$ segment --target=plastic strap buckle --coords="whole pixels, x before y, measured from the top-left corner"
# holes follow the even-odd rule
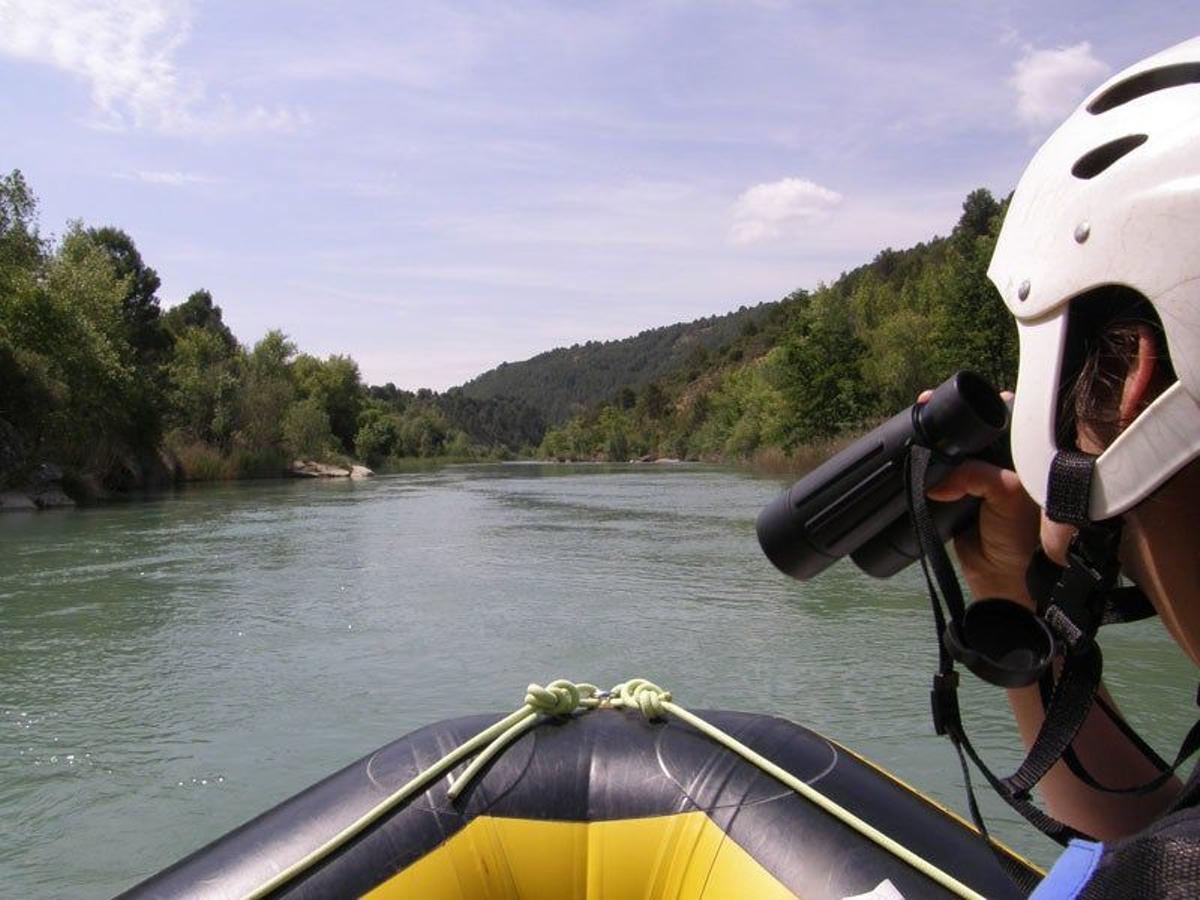
[[[961,718],[957,692],[959,677],[956,671],[937,672],[933,677],[931,693],[931,705],[934,728],[937,735],[942,736],[952,732],[956,734],[961,733]]]

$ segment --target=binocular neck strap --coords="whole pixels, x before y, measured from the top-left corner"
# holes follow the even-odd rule
[[[1101,667],[1099,651],[1093,641],[1073,641],[1079,651],[1070,655],[1064,664],[1063,677],[1055,689],[1043,725],[1025,760],[1012,776],[1000,779],[983,761],[971,743],[963,727],[957,695],[958,675],[944,641],[947,613],[951,622],[961,625],[966,606],[955,572],[929,513],[927,497],[927,475],[932,456],[930,449],[914,445],[911,449],[906,472],[910,512],[922,552],[921,563],[929,592],[938,637],[939,665],[931,694],[935,732],[947,735],[958,753],[964,773],[970,811],[977,827],[984,836],[988,834],[978,810],[963,754],[969,757],[987,781],[1006,802],[1041,831],[1065,846],[1070,839],[1086,836],[1038,809],[1029,798],[1030,790],[1062,756],[1086,718],[1098,687]]]

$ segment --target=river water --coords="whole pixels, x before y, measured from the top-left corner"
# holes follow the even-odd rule
[[[811,583],[797,584],[774,571],[757,548],[752,522],[781,484],[733,470],[686,465],[622,467],[509,465],[455,467],[357,482],[290,481],[219,486],[94,509],[0,516],[0,894],[16,897],[92,897],[115,893],[367,752],[425,722],[469,712],[512,710],[528,683],[562,676],[607,685],[641,674],[672,690],[683,706],[753,710],[788,716],[851,746],[956,810],[965,806],[955,757],[930,727],[926,693],[935,658],[928,607],[916,571],[877,583],[842,562]],[[1191,721],[1191,667],[1153,622],[1126,627],[1105,640],[1110,685],[1137,725],[1171,754]],[[1000,692],[968,683],[965,701],[975,742],[1002,768],[1019,758]],[[986,796],[985,811],[1001,836],[1037,861],[1052,859],[1055,849]]]

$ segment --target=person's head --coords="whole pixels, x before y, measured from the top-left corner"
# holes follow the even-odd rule
[[[1200,495],[1200,39],[1193,39],[1142,61],[1106,82],[1062,125],[1034,157],[1012,198],[988,273],[1017,320],[1021,357],[1013,419],[1013,457],[1021,482],[1040,506],[1057,508],[1049,478],[1059,451],[1077,449],[1097,456],[1086,502],[1086,517],[1096,522],[1123,515],[1126,526],[1125,565],[1156,603],[1176,638],[1200,663],[1200,531],[1191,526]],[[1051,555],[1062,554],[1068,532],[1047,522],[1042,539]]]

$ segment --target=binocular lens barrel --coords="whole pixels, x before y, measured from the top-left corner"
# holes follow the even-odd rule
[[[842,556],[862,552],[855,558],[866,571],[886,578],[917,558],[916,541],[909,524],[904,471],[910,445],[919,444],[935,450],[938,456],[928,471],[928,484],[937,484],[957,461],[983,452],[1007,434],[1008,406],[983,377],[962,370],[938,387],[927,402],[905,409],[809,473],[765,507],[759,515],[756,526],[760,545],[773,564],[785,573],[802,581],[814,577]],[[973,506],[969,503],[930,504],[943,538],[973,521]]]

